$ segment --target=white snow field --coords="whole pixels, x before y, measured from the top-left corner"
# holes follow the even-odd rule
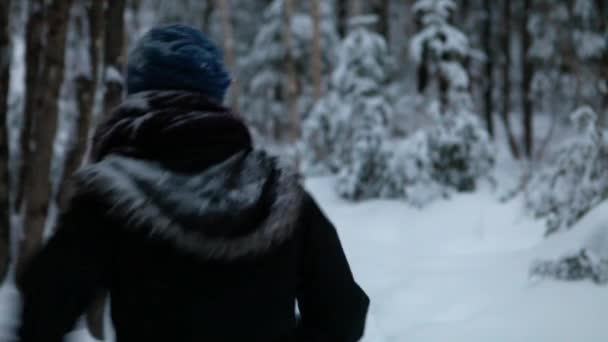
[[[608,341],[608,289],[588,282],[557,282],[552,280],[532,281],[528,276],[529,268],[534,259],[556,257],[583,246],[590,235],[600,229],[608,232],[608,203],[598,206],[570,231],[544,239],[544,225],[525,216],[518,199],[502,205],[491,190],[481,190],[473,194],[462,194],[445,201],[439,201],[422,210],[415,209],[396,201],[371,201],[353,205],[340,200],[333,192],[331,179],[315,179],[308,182],[308,186],[337,227],[357,280],[368,293],[372,301],[365,342],[424,342],[428,341],[465,342],[546,342],[595,342]]]
[[[608,288],[595,285],[590,282],[561,282],[550,280],[533,281],[527,276],[530,265],[536,258],[552,258],[578,249],[600,230],[608,231],[608,203],[598,206],[570,231],[545,239],[543,223],[524,216],[519,199],[503,204],[499,202],[494,192],[483,189],[473,194],[457,195],[448,200],[439,201],[420,211],[398,201],[369,201],[354,205],[339,199],[333,190],[333,178],[318,178],[307,181],[307,186],[336,225],[356,278],[372,299],[365,342],[424,342],[429,341],[462,342],[603,342],[608,341]],[[9,335],[16,323],[13,312],[18,305],[17,293],[11,285],[0,287],[0,341],[10,341]],[[69,340],[73,342],[89,342],[94,341],[80,328]]]

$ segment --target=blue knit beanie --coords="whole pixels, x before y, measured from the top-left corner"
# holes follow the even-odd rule
[[[223,62],[223,55],[220,49],[199,30],[185,25],[175,24],[152,29],[141,38],[129,55],[126,81],[128,94],[149,90],[190,90],[199,91],[219,103],[223,102],[224,97],[231,81],[230,75]]]

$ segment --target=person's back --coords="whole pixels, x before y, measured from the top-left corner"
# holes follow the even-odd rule
[[[184,26],[175,25],[152,30],[142,39],[130,56],[127,78],[129,96],[98,129],[93,140],[92,163],[79,171],[74,178],[74,193],[69,207],[60,217],[58,231],[18,281],[25,299],[20,334],[21,341],[60,341],[100,289],[109,290],[114,325],[118,342],[145,341],[356,341],[362,336],[369,300],[354,281],[334,228],[299,183],[298,174],[274,158],[253,148],[249,131],[240,117],[220,105],[229,83],[229,77],[221,62],[221,54],[200,32]],[[295,300],[302,315],[296,319]]]

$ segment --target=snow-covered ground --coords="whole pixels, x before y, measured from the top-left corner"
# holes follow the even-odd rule
[[[588,282],[531,281],[527,272],[534,259],[555,257],[579,248],[594,230],[608,224],[608,203],[599,206],[584,218],[573,230],[544,239],[544,225],[525,216],[517,199],[506,204],[499,203],[494,192],[483,189],[473,194],[458,195],[448,200],[436,202],[423,210],[415,209],[396,201],[371,201],[353,205],[338,199],[333,190],[332,179],[322,178],[309,180],[307,185],[338,229],[356,277],[371,297],[372,303],[365,342],[419,341],[514,342],[520,341],[541,342],[608,342],[608,326],[604,323],[608,315],[608,289]],[[7,331],[15,324],[12,308],[17,306],[16,291],[10,286],[0,287],[0,342],[8,339]],[[81,330],[73,336],[72,341],[90,341]]]
[[[337,226],[357,279],[373,299],[365,342],[420,341],[512,342],[519,341],[543,342],[608,341],[608,326],[604,323],[608,314],[608,290],[588,282],[571,283],[550,281],[531,281],[528,276],[529,265],[537,258],[555,257],[573,249],[580,248],[591,232],[600,224],[608,225],[608,203],[596,208],[571,231],[544,239],[544,225],[525,216],[518,200],[501,205],[493,192],[482,190],[474,194],[458,195],[449,200],[438,202],[423,210],[414,209],[394,201],[373,201],[355,205],[346,203],[335,197],[330,179],[309,180],[308,186]]]

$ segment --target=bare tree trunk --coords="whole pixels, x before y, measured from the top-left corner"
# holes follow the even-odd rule
[[[322,66],[321,43],[321,34],[320,29],[321,23],[320,4],[320,0],[312,0],[312,8],[313,30],[312,53],[312,74],[314,90],[314,97],[315,101],[319,100],[322,95],[322,86],[321,81]]]
[[[348,31],[348,0],[336,0],[336,8],[337,22],[338,32],[340,37],[344,38]]]
[[[122,98],[123,88],[123,82],[122,78],[125,59],[124,52],[124,13],[126,0],[112,0],[106,8],[105,21],[104,58],[104,81],[105,85],[104,106],[104,112],[106,115],[119,104]]]
[[[105,0],[91,0],[88,7],[87,12],[90,44],[88,48],[88,56],[91,67],[91,75],[78,75],[75,80],[76,84],[77,100],[80,116],[79,114],[77,125],[77,139],[72,151],[68,156],[66,167],[64,171],[64,177],[68,177],[76,171],[86,160],[86,154],[88,150],[88,139],[94,108],[94,102],[97,91],[97,86],[99,82],[99,68],[101,57],[103,43],[104,23],[104,8]],[[103,315],[105,299],[106,299],[105,293],[100,293],[95,299],[87,310],[86,317],[87,328],[92,336],[99,340],[103,340],[104,336],[103,331]],[[66,187],[62,187],[59,200],[60,205],[64,208],[67,204],[69,194]]]
[[[25,195],[25,210],[24,225],[25,237],[22,241],[18,266],[19,273],[26,266],[29,260],[41,246],[48,208],[51,197],[51,183],[50,179],[51,163],[53,156],[53,146],[56,133],[60,90],[64,79],[64,67],[67,29],[68,25],[71,0],[56,0],[49,3],[46,25],[46,42],[48,47],[45,52],[39,83],[42,87],[36,94],[32,129],[30,138],[34,142],[29,146],[29,154],[26,162]]]
[[[531,95],[531,91],[532,79],[534,71],[534,67],[532,62],[528,56],[528,53],[531,46],[531,35],[527,27],[530,7],[530,0],[524,0],[524,4],[523,13],[521,21],[521,39],[522,43],[521,56],[523,68],[522,69],[522,107],[523,113],[522,120],[524,132],[524,143],[525,153],[528,158],[532,158],[533,146],[533,105]]]
[[[608,3],[603,0],[596,0],[596,5],[601,18],[605,19],[600,19],[599,32],[604,34],[608,34]],[[608,120],[608,89],[604,89],[604,91],[601,95],[600,109],[598,113],[598,122],[601,127],[605,127]],[[601,59],[599,63],[599,70],[601,79],[608,85],[608,51],[604,51]]]
[[[139,38],[139,33],[142,26],[140,14],[141,4],[142,6],[142,0],[126,0],[124,14],[127,19],[124,25],[124,31],[123,50],[127,49],[124,55],[128,52],[128,48],[133,42],[131,41]],[[105,2],[105,0],[101,0],[99,1]]]
[[[363,5],[361,0],[350,0],[350,17],[354,17],[359,16],[363,14]]]
[[[79,114],[75,122],[76,130],[76,138],[66,153],[66,160],[63,174],[60,182],[58,198],[58,203],[60,208],[65,208],[69,199],[69,191],[67,191],[67,181],[78,168],[83,164],[88,145],[89,132],[93,115],[95,94],[97,89],[101,48],[101,34],[103,30],[103,1],[99,0],[90,0],[86,5],[86,26],[89,28],[81,30],[82,34],[88,32],[88,38],[89,42],[87,58],[90,69],[75,76],[74,80],[76,92],[76,101]]]
[[[469,18],[471,10],[471,5],[470,0],[461,0],[460,3],[459,7],[460,11],[460,18],[463,20],[467,21],[471,18]],[[483,0],[481,1],[484,3],[484,7],[491,1]],[[454,18],[454,16],[452,16],[452,21]]]
[[[25,60],[26,64],[25,75],[25,92],[24,109],[23,126],[21,134],[20,148],[21,156],[19,165],[17,194],[15,200],[16,210],[21,211],[22,207],[25,189],[26,167],[26,163],[29,158],[30,147],[32,146],[31,135],[35,110],[36,93],[39,87],[39,83],[41,62],[43,55],[43,44],[42,36],[44,21],[44,14],[45,8],[43,0],[30,0],[28,17],[26,25],[26,43]]]
[[[491,137],[494,137],[493,103],[493,97],[492,95],[494,87],[493,77],[494,59],[492,45],[492,7],[489,1],[483,1],[485,14],[483,32],[483,44],[486,52],[485,75],[484,100],[486,121],[487,130]]]
[[[502,93],[503,99],[502,114],[501,116],[511,151],[514,158],[519,159],[520,157],[519,149],[511,127],[510,120],[511,81],[510,78],[511,56],[510,42],[511,38],[510,34],[511,24],[511,15],[510,0],[503,0],[503,28],[501,42],[504,59],[502,67],[503,84]]]
[[[429,70],[428,66],[430,57],[426,46],[423,47],[422,59],[419,63],[416,70],[417,76],[417,90],[419,94],[423,94],[427,88],[429,81],[430,76],[429,74]]]
[[[389,41],[390,27],[390,0],[375,0],[373,4],[373,11],[376,15],[378,19],[377,24],[377,32],[385,38],[387,42]]]
[[[283,38],[286,51],[285,64],[285,69],[287,80],[284,91],[285,93],[285,99],[287,103],[288,113],[290,124],[290,130],[289,139],[291,143],[296,143],[300,136],[300,120],[297,108],[297,83],[295,66],[295,62],[293,56],[292,29],[291,31],[294,8],[293,0],[285,0],[284,17],[284,23]]]
[[[209,34],[211,26],[211,17],[213,13],[214,9],[214,2],[211,0],[206,0],[205,3],[203,14],[203,18],[202,29],[205,34]]]
[[[448,92],[450,88],[450,83],[446,75],[442,72],[437,72],[436,76],[437,80],[439,95],[439,112],[444,115],[449,106],[449,94]]]
[[[7,123],[8,102],[11,56],[11,39],[9,22],[10,0],[5,0],[0,3],[0,283],[2,283],[8,268],[10,251],[10,215],[9,192],[9,171]]]
[[[220,7],[222,27],[224,46],[227,64],[233,75],[233,79],[230,92],[230,101],[233,108],[237,111],[239,110],[240,86],[238,80],[238,76],[236,72],[237,67],[232,18],[232,6],[229,0],[216,0],[219,2],[218,7]]]

